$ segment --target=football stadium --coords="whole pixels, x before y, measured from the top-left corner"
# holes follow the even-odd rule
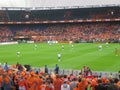
[[[0,90],[120,90],[120,0],[106,0],[98,2],[98,0],[73,0],[39,0],[22,0],[18,2],[17,0],[3,0],[5,1],[0,0]]]

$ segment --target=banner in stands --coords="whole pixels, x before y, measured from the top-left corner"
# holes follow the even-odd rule
[[[4,45],[13,44],[18,44],[18,42],[3,42],[1,43],[0,44],[0,45]]]
[[[68,20],[54,21],[44,21],[30,22],[0,22],[0,24],[43,24],[46,23],[44,24],[49,23],[71,23],[84,22],[102,22],[115,21],[120,21],[120,18],[115,18],[113,19],[91,19],[77,20]]]

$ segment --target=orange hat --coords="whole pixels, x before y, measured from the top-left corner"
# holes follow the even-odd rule
[[[11,75],[12,74],[12,70],[8,70],[8,74]]]
[[[21,72],[21,76],[25,76],[25,72]]]
[[[98,79],[97,78],[93,78],[93,81],[94,79],[97,83]]]
[[[102,83],[106,83],[106,78],[103,77],[102,79]]]
[[[49,78],[48,74],[47,76],[46,74],[46,79]]]
[[[13,65],[10,66],[13,68],[17,67],[13,64]]]
[[[89,78],[86,78],[86,82],[91,82]]]
[[[30,73],[33,77],[35,74],[32,70]]]

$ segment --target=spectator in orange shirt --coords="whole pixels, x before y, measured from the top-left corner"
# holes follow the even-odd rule
[[[11,78],[6,74],[4,75],[3,76],[2,86],[4,90],[11,90],[12,82]]]
[[[53,82],[54,90],[61,90],[62,80],[61,80],[59,75],[56,75],[56,80]]]
[[[2,90],[2,75],[0,75],[0,90]]]
[[[54,87],[49,79],[48,81],[47,79],[46,84],[46,90],[54,90]]]
[[[86,83],[85,78],[82,78],[80,82],[78,84],[78,90],[85,90],[87,86],[87,81]]]

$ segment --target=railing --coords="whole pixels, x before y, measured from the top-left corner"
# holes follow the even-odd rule
[[[92,71],[92,75],[95,76],[100,76],[101,74],[101,77],[110,77],[110,76],[114,77],[119,78],[119,76],[118,72],[111,72],[97,71]],[[76,76],[78,76],[81,70],[77,70],[65,69],[60,69],[59,72],[60,75],[68,75],[72,74]],[[35,68],[33,69],[36,73],[36,71],[41,72],[39,71],[44,70],[44,68]],[[55,71],[54,70],[53,68],[49,68],[48,71],[49,75],[50,74]]]

